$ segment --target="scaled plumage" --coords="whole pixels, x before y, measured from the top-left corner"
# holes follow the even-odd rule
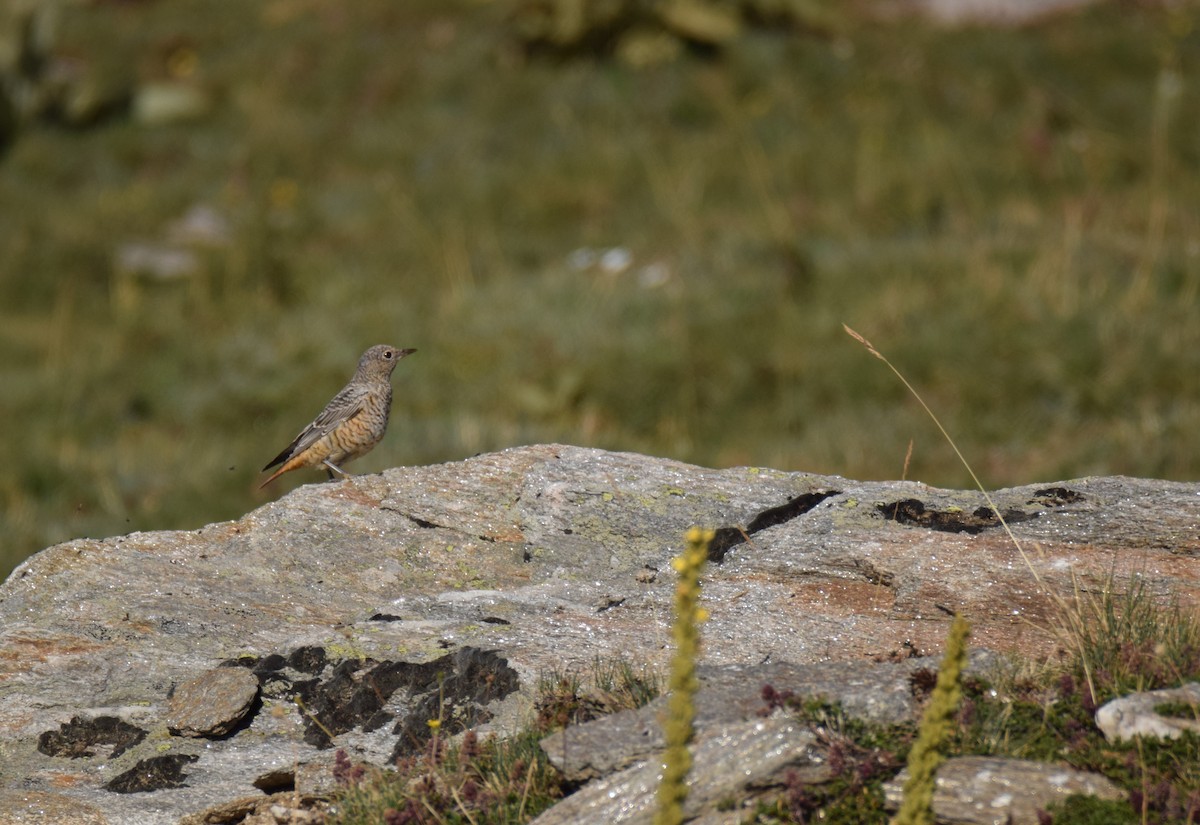
[[[361,357],[354,377],[326,406],[316,418],[298,434],[291,444],[264,467],[264,471],[281,464],[279,468],[259,486],[264,487],[284,473],[304,467],[324,465],[333,479],[334,474],[347,475],[341,466],[369,452],[383,437],[386,431],[392,397],[391,374],[399,360],[416,351],[412,349],[401,349],[387,345],[376,345],[367,350]]]

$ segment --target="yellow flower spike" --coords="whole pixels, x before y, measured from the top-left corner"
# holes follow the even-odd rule
[[[950,738],[957,727],[955,718],[962,696],[962,672],[967,660],[970,624],[957,613],[952,623],[934,689],[926,705],[915,741],[910,749],[907,761],[909,776],[904,785],[903,800],[890,825],[930,825],[935,821],[932,806],[937,767],[944,759]]]
[[[686,779],[692,764],[692,759],[688,746],[692,738],[695,712],[694,696],[698,686],[695,670],[699,652],[699,624],[708,618],[708,611],[698,605],[701,590],[700,576],[707,558],[708,546],[714,536],[714,531],[692,528],[685,536],[687,546],[683,553],[672,560],[672,566],[680,576],[675,590],[674,619],[672,634],[676,647],[672,661],[667,716],[664,723],[665,745],[663,776],[658,793],[658,806],[653,825],[679,825],[683,818],[683,806],[687,793]]]
[[[427,720],[427,724],[431,731],[435,732],[440,729],[441,721],[440,719],[431,719]]]

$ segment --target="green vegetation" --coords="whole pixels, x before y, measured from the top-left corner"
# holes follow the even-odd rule
[[[1117,635],[1101,648],[1073,645],[1061,661],[1044,664],[1022,663],[990,682],[971,677],[961,678],[962,702],[953,718],[954,733],[939,751],[948,756],[974,754],[1004,756],[1058,763],[1104,774],[1128,792],[1128,801],[1116,803],[1072,796],[1046,811],[1053,825],[1080,825],[1084,823],[1148,823],[1152,825],[1183,825],[1200,822],[1200,737],[1188,734],[1174,740],[1141,739],[1115,743],[1106,741],[1092,719],[1098,705],[1134,689],[1155,689],[1200,679],[1200,652],[1190,641],[1200,629],[1200,619],[1176,606],[1156,607],[1138,587],[1125,595],[1107,591],[1102,598],[1064,606],[1085,611],[1069,621],[1095,625],[1110,617],[1125,617],[1107,626]],[[825,786],[791,786],[775,805],[762,807],[754,822],[765,824],[824,822],[869,825],[888,821],[883,805],[882,783],[896,774],[906,759],[912,761],[917,735],[912,726],[877,727],[848,723],[836,706],[799,702],[786,692],[769,686],[763,692],[768,707],[789,707],[800,719],[827,732],[835,778]],[[1127,682],[1130,663],[1148,663],[1152,657],[1183,664],[1172,672],[1150,669],[1137,687]],[[913,677],[914,691],[925,694],[935,682],[931,674],[919,671]]]
[[[1164,609],[1144,580],[1138,579],[1128,592],[1117,594],[1110,582],[1098,595],[1077,591],[1069,602],[1063,603],[1056,632],[1058,639],[1080,661],[1082,684],[1088,691],[1091,703],[1100,704],[1125,693],[1175,686],[1186,680],[1185,674],[1194,673],[1200,665],[1200,628],[1194,612],[1175,604]]]
[[[345,381],[365,346],[384,341],[421,350],[399,368],[392,434],[356,470],[448,460],[514,444],[555,441],[641,451],[716,466],[751,464],[862,477],[897,477],[915,439],[909,476],[952,487],[967,479],[913,403],[840,332],[845,321],[884,348],[939,410],[990,486],[1109,472],[1183,479],[1200,474],[1200,277],[1199,30],[1194,5],[1112,4],[1024,30],[936,30],[918,21],[876,24],[847,13],[821,33],[748,26],[724,48],[640,69],[606,59],[525,56],[501,2],[361,0],[349,10],[292,0],[261,4],[171,3],[65,5],[56,49],[85,75],[198,83],[214,101],[208,116],[186,123],[146,126],[120,113],[81,129],[28,124],[0,158],[0,412],[11,429],[0,485],[0,571],[44,545],[78,536],[194,526],[239,514],[321,474],[295,474],[258,494],[257,472]],[[156,278],[117,263],[123,244],[164,240],[172,223],[201,203],[228,222],[228,241],[195,249],[199,268],[180,278]]]
[[[540,731],[549,732],[571,725],[580,724],[603,715],[644,706],[660,694],[658,675],[647,667],[636,667],[627,659],[596,659],[587,675],[574,672],[564,674],[554,673],[543,675],[538,687],[539,697],[535,725]]]
[[[342,784],[333,815],[327,821],[334,825],[375,825],[379,823],[406,825],[507,825],[527,822],[561,797],[560,779],[537,744],[541,734],[532,728],[519,735],[501,740],[491,736],[481,741],[468,730],[460,744],[450,748],[436,734],[422,754],[400,760],[395,772],[381,773],[350,764],[343,751],[339,751],[335,775]]]
[[[1167,717],[1194,719],[1198,718],[1197,705],[1182,701],[1171,701],[1155,705],[1154,712],[1162,716]]]
[[[770,685],[763,687],[763,697],[768,709],[787,707],[798,720],[818,731],[829,749],[828,763],[832,771],[832,779],[819,785],[805,784],[791,774],[785,777],[786,788],[774,805],[762,805],[750,821],[759,825],[819,822],[835,825],[859,825],[888,822],[882,783],[900,772],[915,733],[914,724],[875,726],[845,716],[839,705],[818,701],[798,701],[787,690],[777,691]]]
[[[1140,821],[1128,803],[1102,800],[1089,796],[1076,795],[1068,798],[1058,805],[1052,805],[1049,811],[1051,825],[1134,825]]]

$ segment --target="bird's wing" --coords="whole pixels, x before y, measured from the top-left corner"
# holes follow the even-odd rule
[[[369,390],[363,386],[348,385],[333,398],[312,423],[299,433],[292,443],[263,468],[263,472],[302,452],[343,423],[353,419],[362,413]]]

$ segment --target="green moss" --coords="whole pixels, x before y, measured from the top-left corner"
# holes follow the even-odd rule
[[[1050,805],[1047,812],[1051,815],[1053,825],[1133,825],[1141,821],[1127,801],[1102,800],[1088,795],[1072,795],[1061,802]]]
[[[1180,701],[1171,701],[1154,705],[1154,712],[1165,717],[1171,717],[1193,719],[1197,718],[1197,704]]]
[[[883,782],[898,772],[915,734],[914,725],[872,725],[847,716],[838,705],[818,700],[810,700],[799,703],[775,693],[773,698],[784,703],[800,722],[821,731],[830,748],[830,764],[833,774],[828,781],[815,785],[789,782],[777,800],[759,806],[751,822],[760,824],[825,822],[831,825],[862,825],[885,822],[887,817]]]

